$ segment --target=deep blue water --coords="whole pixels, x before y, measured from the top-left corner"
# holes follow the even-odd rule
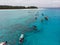
[[[60,9],[43,9],[41,10],[37,10],[36,14],[33,14],[34,11],[33,10],[31,14],[31,10],[29,11],[27,10],[23,12],[25,13],[21,13],[24,11],[21,12],[21,10],[15,11],[17,10],[11,11],[0,11],[0,15],[4,15],[3,14],[3,13],[9,15],[12,15],[10,17],[13,17],[8,19],[8,18],[7,19],[5,15],[5,17],[3,16],[5,19],[5,21],[2,17],[1,19],[2,16],[0,18],[1,18],[0,25],[1,26],[0,31],[0,42],[4,41],[8,41],[8,44],[13,45],[60,45]],[[20,34],[24,31],[25,31],[24,34],[25,34],[25,38],[23,43],[21,44],[19,44],[19,38]],[[37,30],[33,31],[32,26],[35,25],[37,26]],[[43,18],[46,16],[48,16],[48,21],[47,21]],[[41,19],[43,19],[43,22],[41,22]],[[44,15],[45,16],[42,16],[42,12]],[[29,15],[25,17],[24,16],[24,15]],[[23,15],[23,17],[22,17],[19,15]],[[36,21],[35,18],[35,17],[37,17]],[[13,15],[15,14],[16,16]],[[18,14],[19,16],[17,17]],[[9,17],[9,16],[6,16],[8,17]],[[3,24],[3,28],[2,26]]]

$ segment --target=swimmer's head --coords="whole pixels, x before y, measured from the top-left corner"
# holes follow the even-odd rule
[[[8,41],[4,42],[7,43],[7,42]]]

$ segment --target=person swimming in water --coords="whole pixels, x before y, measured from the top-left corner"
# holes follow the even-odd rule
[[[43,17],[46,18],[44,19],[48,21],[48,16]]]
[[[44,20],[48,20],[48,16],[43,17],[46,19]],[[43,16],[44,16],[43,12],[42,15]],[[42,19],[41,20],[42,22]]]
[[[37,26],[35,25],[33,25],[33,30],[37,30]]]

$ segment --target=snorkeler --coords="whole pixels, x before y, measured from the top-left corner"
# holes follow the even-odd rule
[[[21,44],[24,40],[24,34],[21,34],[20,38],[19,39],[19,40]]]
[[[48,20],[48,16],[43,17],[46,19],[44,20]]]
[[[33,25],[33,30],[37,30],[37,26],[35,25]]]
[[[37,20],[37,17],[35,17],[35,20]]]

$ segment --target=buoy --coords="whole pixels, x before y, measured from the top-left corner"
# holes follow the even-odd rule
[[[24,34],[21,34],[20,39],[19,38],[20,43],[22,43],[24,39]]]

